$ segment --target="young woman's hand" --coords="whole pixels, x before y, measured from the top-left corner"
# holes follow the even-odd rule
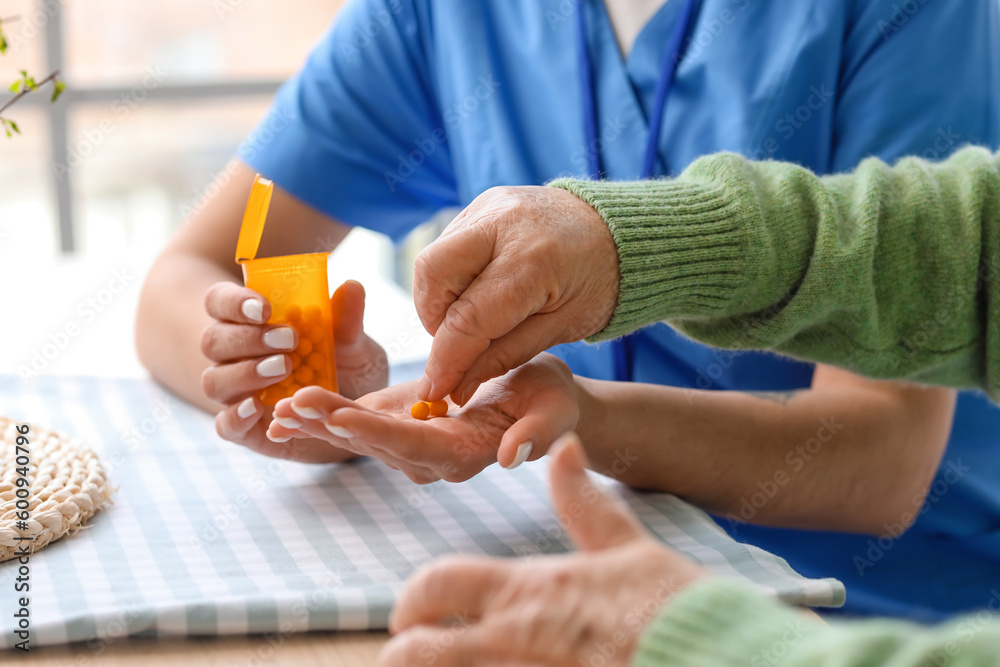
[[[216,417],[216,428],[221,437],[267,455],[307,462],[334,462],[353,457],[351,452],[331,447],[328,443],[308,437],[276,444],[265,436],[272,417],[272,409],[262,405],[255,395],[259,390],[282,380],[291,373],[292,366],[289,354],[298,344],[297,332],[291,327],[265,324],[270,315],[270,303],[258,293],[233,283],[221,282],[209,289],[205,301],[206,310],[215,321],[205,329],[201,342],[202,353],[213,363],[202,375],[202,387],[206,396],[226,406]],[[364,290],[358,282],[347,281],[332,296],[335,317],[334,331],[339,389],[348,397],[354,398],[386,386],[388,374],[387,358],[383,349],[363,332],[362,325],[365,301]]]
[[[417,398],[415,381],[378,391],[353,401],[318,387],[303,388],[292,397],[278,402],[267,436],[275,440],[310,437],[324,440],[336,448],[375,457],[419,483],[429,483],[442,479],[453,482],[467,480],[495,461],[510,469],[525,461],[540,458],[559,434],[576,427],[580,416],[580,392],[568,367],[559,358],[543,353],[523,366],[486,384],[463,409],[450,402],[448,415],[421,421],[411,416],[410,409]]]

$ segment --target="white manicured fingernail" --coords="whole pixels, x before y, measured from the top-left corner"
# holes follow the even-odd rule
[[[296,419],[292,418],[275,417],[274,421],[275,421],[279,424],[285,428],[293,430],[301,427],[302,423]]]
[[[257,371],[260,376],[265,377],[276,377],[286,374],[286,363],[284,355],[274,355],[265,359],[257,364]]]
[[[272,434],[269,429],[266,434],[269,440],[273,441],[271,442],[281,443],[289,441],[292,438],[289,436],[279,436]]]
[[[293,329],[289,327],[280,327],[268,331],[264,333],[263,338],[265,345],[272,349],[283,350],[291,350],[295,348],[295,334]]]
[[[241,311],[248,319],[254,322],[261,323],[263,322],[263,303],[260,299],[250,298],[243,301],[241,305]]]
[[[511,470],[515,469],[525,462],[532,452],[533,444],[531,441],[526,441],[518,446],[516,454],[514,459],[510,465],[506,466],[506,469]]]
[[[344,439],[349,439],[354,436],[353,432],[343,427],[327,424],[325,426],[330,433],[337,437]]]
[[[296,404],[292,403],[290,407],[296,414],[305,419],[315,420],[322,418],[323,414],[322,412],[314,408],[306,406],[297,406]]]
[[[257,409],[253,398],[248,398],[239,404],[237,411],[238,416],[243,419],[247,419],[257,413]]]

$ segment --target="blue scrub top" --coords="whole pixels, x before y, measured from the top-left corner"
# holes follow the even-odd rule
[[[240,149],[239,156],[292,194],[340,221],[381,231],[398,240],[443,207],[464,206],[490,186],[541,184],[559,176],[586,176],[587,165],[574,12],[585,11],[594,63],[604,164],[609,179],[637,179],[647,138],[648,117],[666,43],[683,3],[668,1],[638,36],[631,54],[623,61],[604,4],[597,0],[356,0],[348,3],[300,72],[280,90],[269,113]],[[1000,144],[1000,5],[994,0],[702,0],[666,108],[660,141],[661,173],[678,173],[699,156],[725,150],[798,163],[820,173],[847,171],[872,154],[890,161],[907,154],[939,160],[968,142],[995,148]],[[721,523],[736,537],[780,554],[805,575],[839,577],[848,587],[847,613],[890,615],[930,620],[986,605],[1000,580],[1000,411],[976,394],[962,394],[945,458],[918,522],[900,540]],[[810,385],[812,366],[760,353],[732,353],[695,344],[659,324],[635,336],[634,379],[706,390],[792,389]],[[611,347],[576,345],[556,350],[578,374],[611,378]]]

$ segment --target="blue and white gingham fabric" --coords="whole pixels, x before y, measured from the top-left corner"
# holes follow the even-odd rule
[[[456,552],[510,557],[563,552],[571,548],[549,505],[544,460],[509,472],[494,466],[467,483],[418,486],[376,461],[324,466],[298,464],[261,457],[216,437],[213,418],[189,406],[149,381],[45,377],[25,382],[14,376],[0,376],[0,414],[72,435],[100,453],[116,491],[111,505],[74,537],[58,541],[30,558],[31,646],[86,640],[106,641],[126,635],[207,635],[385,628],[395,596],[414,569],[436,557]],[[721,575],[745,578],[792,604],[840,606],[846,594],[840,581],[804,579],[778,557],[732,540],[704,513],[670,495],[634,493],[610,481],[653,533]],[[13,644],[16,560],[0,564],[0,627],[5,647]]]

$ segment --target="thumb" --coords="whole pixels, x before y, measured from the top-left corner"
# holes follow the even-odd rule
[[[509,470],[516,468],[525,461],[540,458],[549,448],[559,435],[574,427],[578,420],[578,411],[562,392],[543,389],[534,393],[525,392],[528,403],[525,413],[503,434],[497,453],[497,459],[501,466]]]
[[[617,547],[629,542],[646,538],[647,534],[639,522],[619,500],[596,486],[586,473],[587,459],[580,440],[575,433],[569,432],[560,437],[551,449],[550,484],[554,509],[568,534],[576,546],[584,551],[596,551]]]
[[[352,345],[360,340],[363,334],[363,319],[365,307],[365,290],[361,284],[352,280],[348,280],[336,289],[331,299],[334,321],[334,337],[337,347]]]

